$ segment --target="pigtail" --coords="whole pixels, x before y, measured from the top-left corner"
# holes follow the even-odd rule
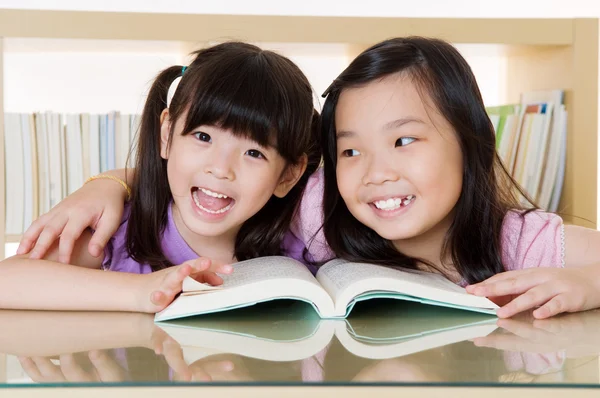
[[[171,265],[162,252],[161,243],[161,235],[166,223],[169,204],[172,198],[167,177],[167,161],[160,156],[161,128],[160,115],[167,106],[167,93],[172,82],[182,74],[182,66],[172,66],[161,72],[154,82],[150,90],[143,110],[137,147],[136,165],[132,183],[131,210],[127,227],[127,249],[129,256],[139,263],[149,263],[154,271]]]

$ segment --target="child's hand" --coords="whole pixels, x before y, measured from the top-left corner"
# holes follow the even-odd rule
[[[502,318],[507,318],[526,310],[538,307],[533,313],[534,318],[542,319],[550,317],[563,312],[576,312],[600,307],[600,268],[596,265],[591,266],[568,268],[534,268],[500,273],[482,282],[466,287],[467,292],[480,296],[485,296],[491,299],[513,296],[512,300],[498,309],[497,315]]]
[[[140,307],[142,312],[156,313],[166,308],[181,291],[184,279],[189,276],[202,283],[207,283],[215,286],[223,284],[223,279],[216,273],[229,274],[233,271],[232,265],[217,265],[211,266],[211,260],[206,258],[200,258],[178,265],[142,276],[148,279],[143,285],[140,297]]]
[[[47,213],[42,215],[30,225],[24,234],[16,253],[20,255],[31,252],[30,258],[39,259],[43,257],[55,241],[59,238],[59,256],[58,261],[67,264],[70,260],[75,243],[85,229],[89,227],[95,230],[88,246],[89,253],[95,257],[99,257],[108,241],[119,227],[124,209],[124,203],[126,199],[126,191],[117,183],[108,179],[98,179],[85,184],[60,202]]]

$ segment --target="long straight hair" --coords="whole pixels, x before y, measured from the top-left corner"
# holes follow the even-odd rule
[[[182,76],[169,107],[169,114],[174,126],[176,121],[187,112],[182,135],[187,135],[200,125],[214,125],[231,130],[234,135],[249,138],[265,146],[274,146],[289,165],[297,164],[305,153],[308,158],[308,165],[302,177],[283,199],[272,196],[263,208],[242,225],[235,242],[235,255],[238,260],[282,253],[281,245],[309,177],[319,165],[321,154],[318,137],[320,125],[320,117],[313,104],[313,91],[306,77],[294,63],[280,55],[246,43],[228,42],[195,52],[195,59],[183,73],[182,66],[172,66],[161,72],[151,86],[142,115],[137,150],[137,160],[132,186],[131,207],[126,239],[129,256],[140,263],[148,263],[155,271],[172,265],[163,254],[160,241],[167,220],[168,208],[172,198],[167,176],[167,161],[160,156],[160,114],[167,106],[167,92],[173,81]],[[171,143],[173,126],[168,139]]]
[[[336,174],[337,156],[335,113],[340,93],[345,89],[362,86],[394,74],[402,73],[410,78],[417,87],[422,97],[429,96],[439,111],[453,128],[461,147],[464,167],[462,191],[455,207],[455,216],[445,238],[442,253],[450,253],[455,268],[468,283],[480,281],[504,270],[501,258],[501,231],[504,218],[509,210],[517,209],[526,210],[520,203],[517,194],[523,195],[532,205],[528,210],[537,208],[505,169],[496,151],[494,130],[486,111],[474,76],[467,62],[453,46],[443,40],[418,37],[388,39],[362,52],[335,80],[325,93],[327,97],[322,112],[322,143],[324,154],[324,234],[335,255],[346,259],[414,269],[424,260],[407,256],[397,250],[391,241],[383,238],[374,231],[361,223],[350,213],[338,191]]]

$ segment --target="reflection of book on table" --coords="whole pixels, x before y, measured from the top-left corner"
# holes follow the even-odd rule
[[[218,288],[199,283],[190,278],[184,280],[183,293],[162,311],[156,314],[155,320],[159,321],[234,309],[277,299],[292,299],[311,303],[321,318],[346,318],[356,302],[376,298],[387,298],[421,302],[427,304],[450,307],[479,312],[495,314],[496,305],[486,298],[469,295],[465,290],[438,274],[419,271],[401,270],[369,264],[352,263],[341,260],[333,260],[321,266],[315,278],[303,264],[293,259],[285,257],[274,256],[254,259],[234,264],[234,273],[223,276],[224,284]]]
[[[359,311],[346,319],[320,319],[308,305],[300,303],[278,307],[270,311],[261,306],[236,311],[156,323],[162,329],[180,344],[189,363],[204,357],[221,353],[229,353],[272,361],[291,361],[304,359],[313,356],[325,348],[335,336],[348,351],[358,356],[375,359],[398,357],[487,335],[497,328],[495,317],[479,313],[406,302],[395,303],[382,301],[375,301],[367,311]]]

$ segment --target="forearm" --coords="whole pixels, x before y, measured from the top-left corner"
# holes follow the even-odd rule
[[[60,312],[38,311],[14,311],[0,310],[0,323],[2,327],[2,338],[0,338],[0,352],[20,356],[49,356],[104,349],[149,346],[150,338],[154,324],[152,314],[113,312]]]
[[[44,260],[32,260],[25,258],[10,258],[0,263],[0,308],[7,309],[69,310],[135,311],[142,311],[139,296],[144,280],[144,275],[96,270]]]

